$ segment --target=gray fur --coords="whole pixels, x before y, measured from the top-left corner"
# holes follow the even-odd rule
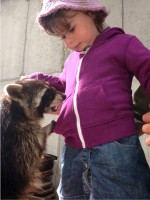
[[[32,186],[36,184],[38,188],[37,175],[34,171],[37,171],[40,160],[46,145],[47,131],[41,128],[40,121],[43,117],[43,114],[52,110],[53,106],[55,106],[55,110],[59,104],[64,100],[65,96],[43,81],[37,80],[23,80],[17,82],[14,84],[10,84],[6,86],[5,91],[8,93],[2,97],[0,102],[1,112],[1,199],[27,199],[27,194],[32,190]],[[49,133],[51,132],[52,127],[49,127]]]

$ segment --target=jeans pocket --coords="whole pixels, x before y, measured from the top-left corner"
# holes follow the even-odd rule
[[[114,143],[121,147],[132,148],[142,148],[138,137],[137,135],[134,135],[126,138],[124,138],[114,141]]]

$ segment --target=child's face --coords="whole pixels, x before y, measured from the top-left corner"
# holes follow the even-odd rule
[[[85,14],[85,13],[78,11],[76,15],[74,15],[71,19],[67,20],[71,27],[69,31],[65,31],[59,35],[63,40],[67,48],[68,48],[72,50],[79,51],[79,52],[86,48],[86,47],[90,47],[92,45],[99,33],[94,22],[94,16]],[[70,12],[76,12],[74,11],[67,11]]]

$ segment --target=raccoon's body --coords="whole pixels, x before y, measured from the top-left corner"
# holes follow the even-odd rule
[[[65,96],[51,87],[43,81],[37,80],[25,80],[17,82],[16,84],[8,85],[6,89],[8,95],[2,97],[0,104],[1,108],[1,199],[20,199],[27,198],[26,195],[34,182],[35,178],[35,174],[42,155],[45,148],[47,135],[40,125],[40,121],[43,117],[43,114],[52,110],[57,110],[57,106],[62,102]]]

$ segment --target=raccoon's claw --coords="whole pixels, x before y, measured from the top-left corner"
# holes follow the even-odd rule
[[[51,122],[51,132],[49,133],[53,133],[54,131],[54,130],[56,123],[53,119]]]
[[[45,132],[47,136],[54,132],[54,128],[56,124],[57,123],[53,120],[52,119],[51,123],[44,127],[43,128],[43,129]]]
[[[56,121],[52,120],[51,123],[52,127],[52,131],[53,130],[56,124]]]

